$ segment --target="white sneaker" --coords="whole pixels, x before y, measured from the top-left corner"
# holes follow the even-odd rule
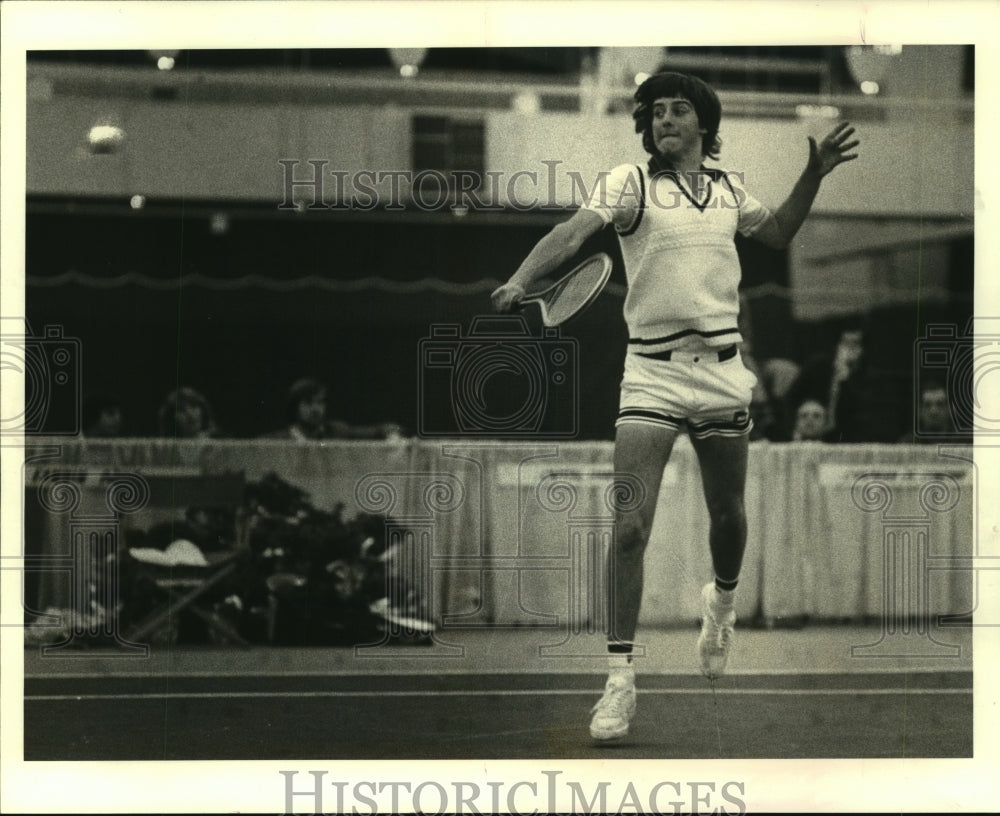
[[[590,735],[596,740],[610,740],[619,739],[627,735],[630,721],[635,714],[636,706],[636,692],[633,679],[612,675],[606,683],[604,694],[592,709],[593,717],[590,724]]]
[[[725,673],[728,658],[734,635],[734,625],[736,621],[735,608],[726,608],[717,602],[717,593],[713,581],[702,589],[702,628],[698,643],[698,650],[702,673],[708,678],[714,680]]]

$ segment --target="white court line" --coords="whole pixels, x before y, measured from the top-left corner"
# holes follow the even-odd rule
[[[253,674],[238,670],[224,669],[216,670],[71,672],[29,673],[24,675],[25,680],[52,680],[162,678],[211,678],[262,677],[286,678],[293,677],[366,677],[431,676],[529,675],[534,676],[560,675],[606,675],[607,655],[592,658],[595,666],[586,668],[559,668],[546,671],[503,668],[490,668],[472,671],[467,669],[441,668],[372,672],[373,666],[367,666],[363,669],[301,670],[274,670]],[[727,673],[727,677],[787,676],[866,675],[907,675],[953,673],[972,674],[971,665],[957,667],[937,666],[936,667],[871,666],[859,667],[799,670],[786,668],[750,669]],[[639,676],[701,677],[696,670],[664,671],[648,670]]]
[[[31,695],[24,698],[24,702],[45,701],[149,700],[194,699],[326,698],[349,697],[353,698],[416,697],[521,696],[549,696],[594,695],[601,690],[568,690],[554,689],[520,690],[490,689],[491,690],[361,691],[292,692],[198,692],[74,695]],[[973,689],[940,689],[898,688],[894,689],[717,689],[716,693],[722,695],[792,696],[956,695],[973,695]],[[638,694],[697,695],[711,693],[711,686],[704,689],[637,689]]]

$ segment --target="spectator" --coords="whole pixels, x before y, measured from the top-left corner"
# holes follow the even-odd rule
[[[864,363],[864,328],[860,325],[849,325],[842,330],[836,349],[832,355],[821,355],[808,361],[786,395],[786,404],[796,409],[808,400],[813,400],[826,406],[829,430],[826,441],[850,443],[870,441],[868,422],[868,399]]]
[[[819,401],[812,399],[807,399],[797,407],[795,423],[792,434],[792,441],[826,441],[829,433],[827,410]]]
[[[160,435],[177,438],[213,438],[219,435],[211,407],[206,398],[197,391],[189,387],[181,387],[167,395],[159,410],[158,418]]]
[[[969,435],[959,433],[955,427],[951,413],[947,391],[944,384],[936,381],[921,382],[919,401],[917,408],[916,427],[902,436],[899,441],[904,443],[933,444],[944,442],[971,442]]]
[[[328,419],[327,387],[316,379],[304,378],[295,382],[290,389],[287,407],[289,423],[287,427],[265,435],[269,438],[291,439],[302,441],[336,438],[357,439],[382,439],[397,438],[403,434],[399,425],[391,423],[372,425],[351,425],[343,421]]]
[[[82,405],[81,417],[82,435],[89,438],[112,438],[122,436],[123,424],[123,414],[120,401],[115,395],[104,392],[97,392],[85,399]]]

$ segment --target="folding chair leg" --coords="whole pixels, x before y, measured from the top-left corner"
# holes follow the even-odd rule
[[[210,612],[199,606],[192,604],[188,608],[202,619],[211,627],[217,630],[227,638],[238,645],[245,647],[251,646],[239,633],[217,614]]]
[[[167,604],[167,607],[128,632],[128,638],[130,641],[142,644],[146,638],[163,628],[175,613],[177,611],[172,604]]]
[[[131,630],[127,636],[130,641],[141,644],[144,638],[157,631],[174,615],[189,607],[197,611],[197,607],[193,606],[195,600],[221,581],[235,570],[237,565],[231,561],[199,584],[191,591],[182,595],[169,590],[165,608]],[[240,636],[233,632],[238,641],[248,645]]]

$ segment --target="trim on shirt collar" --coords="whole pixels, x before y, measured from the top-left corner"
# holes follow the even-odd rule
[[[712,194],[711,181],[727,180],[725,171],[718,168],[709,168],[702,165],[698,170],[709,177],[709,182],[706,188],[703,202],[698,202],[688,190],[677,171],[658,156],[651,156],[647,168],[650,175],[651,181],[661,177],[667,177],[671,179],[689,202],[701,212],[704,212],[711,200]]]

